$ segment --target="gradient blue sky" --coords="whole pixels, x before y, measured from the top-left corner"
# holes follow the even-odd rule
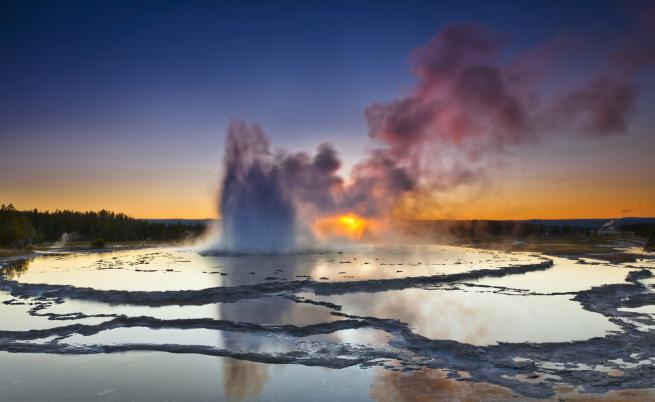
[[[614,1],[555,1],[300,2],[125,1],[2,1],[0,12],[0,200],[25,208],[113,209],[144,217],[213,217],[225,127],[230,116],[261,123],[276,145],[294,150],[309,149],[327,140],[339,149],[348,167],[367,150],[366,124],[361,113],[371,102],[389,100],[405,93],[414,81],[409,68],[410,50],[427,42],[444,25],[470,21],[497,31],[514,52],[564,33],[596,38],[599,48],[631,24],[630,4]],[[652,145],[651,120],[640,120],[635,136],[645,141],[638,146]],[[633,139],[598,152],[632,151]],[[625,204],[649,202],[650,193],[640,193]]]

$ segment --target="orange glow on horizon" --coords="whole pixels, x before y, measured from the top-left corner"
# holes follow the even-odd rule
[[[353,213],[349,213],[343,215],[333,216],[322,218],[315,223],[314,228],[318,235],[322,237],[344,237],[355,240],[361,240],[371,225],[371,221]]]
[[[493,188],[484,188],[478,191],[464,186],[450,191],[422,197],[413,194],[402,200],[388,218],[429,220],[434,219],[488,219],[495,220],[551,219],[614,218],[625,216],[655,217],[655,186],[649,186],[646,177],[651,170],[643,169],[631,175],[617,173],[600,176],[593,175],[569,178],[554,173],[541,177],[499,179],[494,181]],[[4,177],[0,189],[0,203],[13,203],[18,210],[36,209],[43,210],[68,209],[82,211],[106,209],[115,212],[121,212],[137,218],[186,218],[193,219],[220,218],[217,207],[219,195],[214,182],[216,174],[209,174],[205,177],[183,174],[162,176],[156,179],[131,177],[120,179],[97,174],[100,179],[87,180],[72,173],[59,175],[46,181],[39,175],[24,176],[27,172],[20,171],[14,176]],[[336,227],[357,225],[357,220],[346,219],[341,223],[333,223]],[[370,231],[372,222],[365,219],[365,225]]]

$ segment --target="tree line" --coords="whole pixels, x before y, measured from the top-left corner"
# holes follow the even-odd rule
[[[438,238],[445,235],[461,239],[474,240],[478,239],[505,238],[527,239],[533,237],[556,237],[579,236],[590,236],[598,234],[600,228],[595,228],[563,224],[563,225],[536,223],[517,221],[480,220],[450,221],[407,221],[406,226],[406,234],[412,236],[433,237]],[[636,223],[634,224],[623,224],[616,227],[616,233],[632,233],[645,239],[645,249],[655,250],[655,223]]]
[[[651,250],[655,251],[655,224],[652,223],[648,224],[637,224],[625,225],[621,227],[622,230],[626,230],[634,232],[637,235],[642,237],[646,239],[646,243],[645,247],[647,250]]]
[[[7,205],[0,205],[0,247],[9,247],[22,248],[35,244],[60,241],[64,237],[73,240],[93,241],[100,245],[103,241],[141,241],[145,240],[164,241],[178,240],[199,235],[205,230],[205,225],[200,223],[181,223],[151,222],[146,220],[136,219],[122,213],[116,213],[105,210],[82,212],[66,210],[46,211],[31,210],[25,211],[19,211],[11,204]]]
[[[517,221],[485,220],[434,220],[432,221],[409,221],[407,227],[407,234],[420,236],[433,235],[437,237],[445,235],[462,239],[479,239],[504,237],[509,238],[526,238],[540,236],[591,236],[595,230],[585,227],[566,225],[546,225],[542,223],[532,223]]]

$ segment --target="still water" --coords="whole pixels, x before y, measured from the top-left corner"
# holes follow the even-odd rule
[[[445,246],[419,246],[396,248],[367,247],[275,256],[204,255],[191,248],[153,248],[92,253],[68,252],[46,253],[25,261],[4,262],[0,308],[0,400],[80,400],[330,400],[512,400],[578,393],[580,388],[565,389],[567,381],[561,378],[547,388],[529,389],[503,365],[472,378],[466,367],[476,370],[476,362],[447,356],[451,347],[484,355],[486,347],[506,344],[581,342],[622,333],[621,322],[585,307],[574,299],[577,293],[599,286],[624,283],[629,267],[622,265],[578,263],[574,260],[550,257],[553,266],[543,266],[546,257],[534,254],[510,253]],[[472,272],[466,281],[439,281],[439,277]],[[652,316],[651,308],[627,310]],[[528,267],[521,274],[510,270],[517,267]]]

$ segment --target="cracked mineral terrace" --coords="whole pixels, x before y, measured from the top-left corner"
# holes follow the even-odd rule
[[[110,253],[62,253],[1,262],[0,311],[5,318],[0,325],[0,354],[4,351],[29,356],[35,352],[64,360],[66,355],[108,355],[127,351],[134,360],[141,352],[160,352],[150,355],[155,362],[163,354],[196,356],[194,364],[204,361],[202,355],[224,358],[226,367],[248,367],[247,378],[267,383],[272,367],[316,366],[340,370],[327,372],[328,378],[338,378],[341,369],[361,376],[375,389],[393,388],[393,392],[411,392],[413,382],[439,384],[451,391],[481,393],[495,400],[522,398],[584,398],[584,395],[636,392],[641,399],[653,397],[652,388],[655,387],[655,296],[649,255],[639,269],[629,264],[578,264],[576,259],[441,246],[264,256],[202,255],[188,249],[160,249],[124,250]],[[272,383],[280,381],[278,374],[270,374]],[[165,290],[154,290],[159,281]],[[376,398],[373,390],[365,398]]]

